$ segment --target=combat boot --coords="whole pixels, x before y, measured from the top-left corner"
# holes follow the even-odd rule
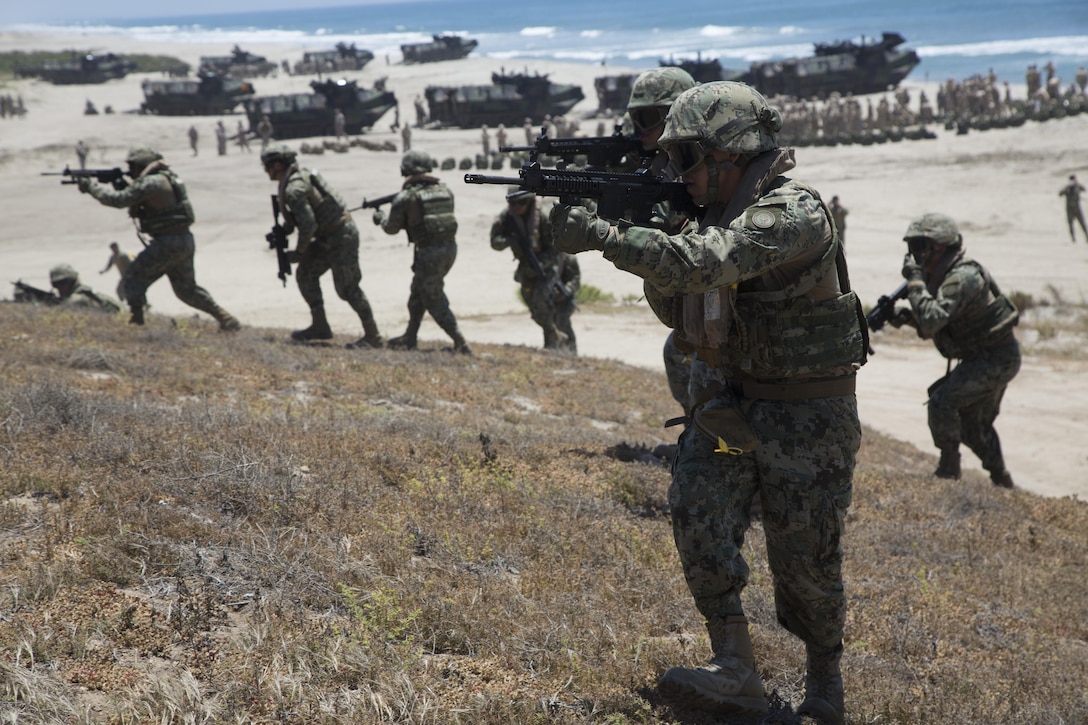
[[[221,331],[226,331],[231,332],[239,330],[241,326],[238,320],[221,308],[216,316]]]
[[[806,697],[796,712],[815,719],[824,725],[843,725],[845,719],[844,690],[840,667],[843,648],[841,643],[830,651],[822,651],[809,647],[807,656]]]
[[[742,614],[714,619],[706,622],[714,656],[709,665],[693,668],[673,667],[664,673],[658,683],[658,691],[668,703],[679,708],[694,708],[723,715],[738,716],[758,715],[767,712],[768,706],[759,675],[756,671],[747,620]]]
[[[372,318],[363,322],[364,332],[364,336],[360,338],[355,342],[346,345],[346,349],[381,349],[384,345],[384,341],[378,330],[377,325]]]
[[[468,355],[472,355],[472,351],[471,348],[461,333],[456,332],[452,335],[453,343],[453,352]]]
[[[130,306],[130,313],[129,324],[136,325],[145,325],[144,316],[144,308],[141,306]]]
[[[293,331],[290,337],[294,340],[302,342],[313,340],[327,340],[332,338],[333,334],[327,320],[324,308],[319,306],[311,309],[312,322],[311,326],[305,329]]]
[[[935,477],[948,479],[961,479],[961,462],[959,450],[942,450],[940,456],[938,467],[934,472]]]
[[[407,333],[388,340],[387,347],[396,350],[413,350],[417,349],[417,339],[415,335]]]
[[[1010,489],[1014,487],[1014,483],[1010,473],[1007,470],[1003,469],[999,471],[991,471],[990,476],[994,485],[1001,487]]]

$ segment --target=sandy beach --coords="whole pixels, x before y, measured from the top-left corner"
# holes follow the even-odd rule
[[[117,272],[100,275],[113,240],[133,254],[141,246],[126,215],[39,174],[78,165],[73,145],[81,138],[90,148],[89,167],[122,166],[128,146],[154,145],[186,182],[196,214],[197,280],[247,326],[292,329],[308,325],[309,313],[292,280],[283,289],[264,236],[271,224],[269,196],[276,190],[259,165],[259,141],[248,155],[231,146],[226,156],[216,155],[214,129],[218,116],[160,117],[135,114],[142,101],[141,81],[152,76],[137,74],[101,85],[59,86],[31,79],[0,83],[0,93],[20,94],[29,112],[23,120],[0,120],[0,196],[5,214],[0,242],[7,279],[48,287],[48,268],[63,261],[74,265],[87,285],[112,294]],[[968,253],[986,265],[1003,289],[1083,306],[1088,292],[1088,244],[1070,244],[1060,190],[1071,172],[1088,179],[1088,116],[960,135],[936,127],[938,139],[871,146],[798,149],[795,175],[848,208],[847,245],[853,285],[867,305],[899,285],[904,245],[900,239],[911,218],[925,211],[941,211],[958,219]],[[1010,470],[1019,486],[1043,495],[1088,497],[1088,457],[1082,446],[1088,427],[1085,345],[1062,354],[1038,352],[1044,348],[1063,349],[1065,337],[1045,338],[1023,327],[1024,367],[1007,391],[998,425]],[[491,221],[504,205],[502,187],[464,185],[461,171],[438,172],[457,196],[459,260],[447,279],[447,292],[469,342],[539,346],[542,335],[517,297],[512,254],[492,252],[487,241]],[[890,330],[874,337],[877,352],[860,374],[858,398],[863,424],[934,453],[925,420],[925,389],[946,370],[934,347],[907,332]],[[596,254],[580,255],[583,282],[614,296],[616,305],[596,305],[574,316],[580,352],[659,370],[666,331],[641,299],[641,280],[615,269]],[[367,86],[383,75],[401,103],[401,121],[414,121],[412,101],[428,85],[486,84],[499,68],[548,73],[555,82],[580,84],[588,97],[573,110],[576,117],[596,110],[593,78],[637,69],[550,62],[508,62],[479,58],[412,66],[379,57],[360,72],[342,74]],[[363,286],[384,336],[397,335],[404,329],[412,252],[404,235],[388,236],[372,225],[369,213],[355,213],[362,239]],[[304,164],[318,168],[351,204],[398,190],[400,154],[352,148],[348,153],[301,157]],[[224,55],[228,47],[191,44],[152,44],[106,36],[0,33],[0,51],[104,48],[114,52],[169,54],[196,65],[201,55]],[[480,149],[480,131],[413,129],[412,145],[438,158],[474,156]],[[339,342],[347,343],[362,334],[352,311],[334,295],[330,278],[325,285],[327,310]],[[194,312],[174,297],[165,279],[148,290],[153,313],[177,316]],[[258,95],[306,91],[312,76],[253,78]],[[279,45],[246,47],[276,62],[300,58],[304,48]],[[400,143],[389,112],[365,138]],[[922,88],[934,99],[937,79],[925,80],[922,66],[905,84],[915,98]],[[420,333],[423,340],[445,340],[429,318]],[[192,155],[187,134],[191,124],[200,132],[199,156]],[[84,116],[87,100],[116,114]],[[221,116],[231,133],[244,115]],[[1023,95],[1022,78],[1007,78],[1015,94]],[[964,467],[979,471],[977,459],[965,451]],[[581,131],[594,136],[597,120],[584,120]],[[523,143],[522,129],[510,129],[510,142]]]

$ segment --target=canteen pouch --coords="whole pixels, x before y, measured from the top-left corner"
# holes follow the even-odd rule
[[[759,442],[740,408],[729,405],[718,399],[713,399],[693,413],[693,422],[697,430],[717,446],[716,452],[739,455],[755,450]]]

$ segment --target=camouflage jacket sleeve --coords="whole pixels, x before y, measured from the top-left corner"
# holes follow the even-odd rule
[[[809,251],[828,237],[830,221],[824,213],[820,202],[807,190],[788,182],[759,199],[738,216],[728,227],[710,226],[670,236],[662,231],[647,227],[614,227],[605,240],[603,254],[618,268],[640,276],[664,297],[705,292],[759,276]]]
[[[924,283],[912,283],[908,285],[908,297],[912,308],[915,324],[922,338],[932,338],[956,316],[986,292],[987,283],[976,264],[959,262],[950,270],[938,289],[935,296],[931,294]]]
[[[88,187],[88,193],[104,205],[119,208],[133,207],[146,200],[158,187],[159,183],[169,185],[169,181],[159,174],[153,174],[136,178],[131,184],[120,190],[100,184],[92,179]]]
[[[397,234],[408,226],[410,207],[416,196],[408,188],[398,193],[391,202],[389,211],[381,225],[383,230],[388,234]]]
[[[317,222],[313,210],[308,201],[306,183],[301,175],[295,173],[285,186],[283,196],[298,233],[296,248],[300,253],[304,253],[312,242],[317,230]]]
[[[493,250],[500,251],[509,248],[514,241],[512,231],[507,228],[507,223],[509,214],[505,210],[495,218],[492,224],[490,234],[490,245]]]

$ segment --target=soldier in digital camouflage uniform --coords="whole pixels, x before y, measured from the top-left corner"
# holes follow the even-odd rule
[[[78,274],[72,266],[67,264],[60,264],[50,269],[50,284],[58,293],[60,306],[85,307],[115,314],[121,310],[120,302],[106,295],[95,291],[89,287],[80,283]]]
[[[966,444],[980,459],[995,485],[1011,488],[1014,482],[1005,467],[1000,441],[994,425],[1006,387],[1021,368],[1020,348],[1013,330],[1018,321],[1018,311],[1009,298],[1002,293],[989,273],[977,262],[965,256],[962,237],[954,220],[944,214],[926,213],[911,222],[904,237],[909,246],[901,273],[908,281],[909,310],[905,308],[890,320],[896,326],[909,323],[924,339],[933,339],[939,352],[949,360],[950,371],[928,389],[928,420],[933,440],[941,455],[935,476],[957,479],[961,476],[960,443]],[[951,369],[953,358],[959,362]]]
[[[658,142],[665,128],[665,118],[674,101],[680,94],[697,84],[688,72],[678,67],[661,67],[642,72],[633,83],[627,107],[627,116],[632,128],[646,150],[656,151],[650,166],[652,173],[672,178],[668,163],[668,156],[661,148]],[[688,351],[678,349],[675,342],[675,332],[670,332],[663,347],[663,361],[671,394],[683,408],[685,416],[689,415],[694,404],[701,399],[712,378],[709,368]],[[684,215],[669,209],[666,204],[659,204],[650,223],[668,234],[678,234],[690,220]]]
[[[429,154],[420,150],[411,150],[402,155],[401,174],[405,179],[401,191],[392,199],[388,217],[380,207],[374,211],[373,221],[388,234],[398,234],[402,229],[407,231],[408,241],[414,246],[413,275],[408,303],[409,319],[406,331],[400,336],[389,340],[388,346],[395,349],[416,349],[417,337],[424,313],[429,313],[435,321],[452,339],[454,352],[471,354],[471,349],[461,333],[444,290],[444,279],[456,260],[457,252],[456,236],[457,222],[454,213],[454,198],[450,189],[431,173],[435,164]]]
[[[741,549],[755,498],[761,505],[778,622],[806,643],[807,654],[806,696],[797,711],[828,723],[844,722],[844,699],[840,665],[845,614],[841,540],[861,433],[855,397],[855,372],[865,360],[866,342],[859,300],[849,287],[844,257],[826,205],[813,188],[782,175],[794,166],[793,151],[777,147],[781,117],[756,90],[739,82],[712,82],[685,91],[672,104],[660,142],[696,203],[707,208],[700,225],[671,236],[656,228],[612,224],[579,207],[559,206],[551,213],[556,247],[571,252],[595,249],[618,268],[644,277],[648,302],[662,321],[677,332],[676,342],[712,367],[720,389],[693,412],[693,420],[680,437],[669,495],[675,541],[696,606],[706,619],[713,656],[706,667],[672,667],[658,681],[662,697],[678,706],[700,708],[727,716],[760,713],[768,709],[740,596],[749,574]]]
[[[544,348],[577,352],[576,339],[571,322],[571,317],[576,308],[575,300],[580,284],[580,270],[576,257],[554,249],[549,219],[540,208],[535,194],[515,186],[509,188],[506,197],[508,205],[493,222],[490,235],[491,248],[498,251],[510,249],[519,263],[513,277],[520,285],[521,295],[529,309],[533,320],[543,329]]]
[[[1088,242],[1088,231],[1080,201],[1081,194],[1085,192],[1085,187],[1079,183],[1075,175],[1070,175],[1069,180],[1065,187],[1059,192],[1059,196],[1065,197],[1066,205],[1066,213],[1071,241],[1075,243],[1074,222],[1078,222]]]
[[[165,274],[168,278],[175,295],[183,302],[210,315],[218,321],[221,330],[232,331],[240,328],[239,322],[219,306],[208,292],[196,283],[194,267],[195,241],[190,229],[195,217],[183,182],[165,163],[161,154],[149,147],[133,147],[126,158],[132,183],[119,189],[109,189],[98,184],[92,177],[81,177],[78,181],[80,191],[91,195],[104,205],[129,209],[129,215],[138,220],[140,232],[150,236],[150,241],[132,262],[123,278],[125,299],[131,310],[130,323],[143,325],[147,288]]]
[[[359,232],[342,197],[316,170],[299,168],[295,151],[284,145],[273,145],[261,152],[261,161],[271,181],[279,181],[278,194],[287,232],[298,230],[296,249],[287,252],[288,260],[298,265],[295,275],[300,293],[311,309],[311,326],[291,332],[292,338],[300,342],[332,339],[333,333],[327,319],[319,278],[331,270],[336,294],[351,306],[360,320],[365,335],[346,347],[350,349],[382,348],[383,344],[370,304],[360,285],[362,276],[359,260]]]

